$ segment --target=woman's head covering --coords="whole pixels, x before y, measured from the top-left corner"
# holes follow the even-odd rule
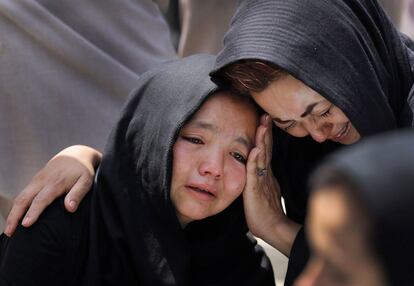
[[[361,201],[361,205],[365,206],[370,219],[373,223],[373,230],[372,234],[374,249],[378,254],[390,280],[390,285],[414,285],[414,277],[412,273],[414,252],[414,232],[413,228],[414,218],[414,133],[411,129],[401,132],[394,132],[373,137],[360,144],[341,151],[331,156],[314,174],[315,179],[321,180],[324,173],[333,174],[337,173],[346,178],[350,185],[355,186],[355,190],[350,190],[352,195]]]
[[[172,169],[172,148],[180,128],[193,115],[208,96],[217,89],[208,76],[213,66],[215,57],[202,55],[175,61],[143,75],[137,88],[128,101],[119,120],[108,141],[96,179],[93,192],[90,228],[90,246],[89,257],[85,273],[84,285],[228,285],[246,280],[257,281],[262,285],[273,285],[273,275],[268,261],[261,249],[255,248],[255,243],[246,236],[247,231],[240,199],[222,213],[202,221],[190,223],[184,231],[180,226],[170,199],[170,188]]]
[[[230,29],[226,35],[222,52],[218,55],[212,80],[220,83],[218,70],[236,61],[246,59],[259,59],[275,64],[306,84],[343,110],[362,137],[403,126],[412,126],[414,105],[413,74],[414,61],[413,42],[397,31],[376,0],[257,0],[253,1],[242,1],[232,21]],[[278,129],[274,129],[274,153],[273,167],[284,197],[288,215],[297,222],[303,223],[307,202],[307,176],[322,157],[340,145],[332,142],[317,143],[310,138],[295,138]]]
[[[218,57],[215,69],[219,69],[233,62],[243,59],[258,59],[267,61],[277,65],[312,88],[337,106],[342,109],[362,136],[368,135],[402,126],[411,126],[413,118],[412,113],[414,106],[414,94],[408,97],[414,82],[413,70],[414,62],[413,42],[398,32],[376,0],[259,0],[255,1],[243,1],[232,21],[231,27],[225,38],[224,48]],[[410,100],[411,108],[406,101]]]

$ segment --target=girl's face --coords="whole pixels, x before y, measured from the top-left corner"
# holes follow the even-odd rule
[[[296,281],[295,286],[369,286],[382,286],[386,285],[382,269],[379,263],[371,249],[369,239],[369,221],[364,213],[345,194],[345,190],[340,189],[340,187],[330,187],[330,189],[322,189],[313,194],[310,199],[310,212],[307,221],[307,231],[312,251],[312,255],[305,269],[301,275]]]
[[[360,139],[360,135],[344,113],[337,107],[302,82],[289,75],[285,75],[270,84],[264,91],[251,93],[255,101],[273,118],[273,122],[279,127],[295,137],[303,137],[309,135],[317,142],[322,142],[326,140],[330,140],[338,142],[342,144],[352,144],[356,142]]]
[[[217,214],[226,208],[240,195],[244,188],[246,179],[246,164],[249,153],[254,144],[255,133],[258,125],[258,115],[253,105],[223,92],[215,95],[208,99],[190,121],[181,130],[173,149],[173,169],[170,195],[180,221],[183,226],[194,220],[199,220]]]

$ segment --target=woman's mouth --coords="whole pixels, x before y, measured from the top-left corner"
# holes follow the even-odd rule
[[[339,142],[343,140],[348,134],[350,129],[350,122],[347,122],[344,127],[342,127],[340,131],[333,137],[331,139],[332,141]]]

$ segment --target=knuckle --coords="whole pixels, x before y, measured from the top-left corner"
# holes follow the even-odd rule
[[[12,210],[9,214],[9,215],[6,220],[6,223],[9,225],[14,225],[16,220],[17,214],[16,215],[15,211]]]
[[[23,206],[27,205],[29,200],[28,199],[25,195],[22,194],[20,195],[14,199],[14,205],[19,206]]]
[[[81,180],[80,183],[86,188],[90,188],[92,186],[93,182],[93,177],[91,176],[84,176],[79,180]]]
[[[62,179],[58,179],[58,180],[50,184],[49,192],[55,193],[59,193],[59,194],[64,192],[66,188],[66,185],[64,180]]]
[[[40,181],[41,182],[46,180],[47,176],[47,175],[43,170],[42,168],[42,170],[35,174],[33,178],[32,177],[32,182]]]
[[[47,205],[50,203],[50,199],[49,196],[45,195],[44,195],[40,193],[40,194],[35,197],[33,201],[33,204],[36,205]]]

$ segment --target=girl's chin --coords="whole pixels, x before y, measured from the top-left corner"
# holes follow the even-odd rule
[[[183,228],[190,223],[194,221],[201,220],[207,218],[208,216],[204,214],[199,214],[183,212],[184,213],[177,212],[177,217],[180,223]]]

